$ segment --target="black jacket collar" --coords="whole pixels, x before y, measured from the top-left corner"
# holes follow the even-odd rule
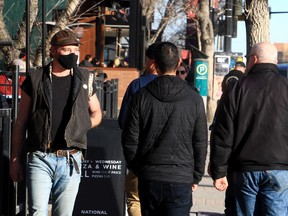
[[[274,72],[278,73],[278,68],[276,64],[268,63],[261,63],[259,64],[255,64],[248,73],[249,75],[249,73],[262,72],[268,72],[266,71]]]

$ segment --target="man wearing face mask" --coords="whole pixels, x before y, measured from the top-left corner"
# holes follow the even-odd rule
[[[93,75],[87,70],[77,67],[76,63],[78,58],[79,48],[80,43],[76,36],[72,31],[66,30],[61,30],[52,37],[51,44],[50,54],[53,59],[48,65],[42,68],[29,71],[28,75],[22,86],[22,92],[18,117],[14,125],[12,140],[12,151],[10,165],[10,175],[13,181],[18,182],[23,180],[22,166],[20,161],[21,153],[25,143],[28,154],[28,163],[26,169],[26,177],[28,192],[28,201],[29,215],[48,215],[48,203],[51,192],[52,198],[52,215],[60,215],[71,216],[72,214],[81,176],[81,167],[82,153],[87,147],[87,141],[86,134],[89,129],[100,124],[102,117],[100,105],[95,93],[95,88],[93,85]]]

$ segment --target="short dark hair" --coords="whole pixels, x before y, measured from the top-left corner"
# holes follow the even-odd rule
[[[160,72],[164,73],[168,71],[174,70],[177,68],[179,59],[179,52],[177,46],[170,42],[162,42],[157,45],[157,46],[154,60]]]
[[[155,56],[156,48],[159,43],[154,43],[150,45],[147,49],[145,55],[149,58],[154,60]]]
[[[93,55],[88,54],[85,56],[85,60],[89,60],[92,56]]]
[[[104,80],[105,79],[109,78],[108,77],[107,73],[103,73]]]
[[[185,68],[186,73],[190,72],[189,71],[189,69],[188,65],[187,65],[183,62],[181,62],[179,66],[181,66]]]
[[[246,67],[245,63],[241,61],[237,61],[235,64],[235,68],[237,66]]]

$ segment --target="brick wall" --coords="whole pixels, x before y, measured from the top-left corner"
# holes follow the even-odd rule
[[[88,69],[92,71],[94,70],[96,71],[101,70],[108,75],[108,80],[113,79],[118,79],[118,110],[120,109],[124,95],[128,86],[130,83],[130,82],[139,77],[140,73],[138,69],[134,68],[112,68],[108,67],[104,68],[99,68],[89,67]]]

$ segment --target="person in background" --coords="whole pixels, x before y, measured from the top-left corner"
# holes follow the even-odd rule
[[[123,63],[122,63],[120,58],[118,57],[114,58],[116,59],[110,61],[108,65],[108,67],[118,68],[119,67],[123,67]]]
[[[123,66],[125,67],[129,67],[129,58],[127,57],[125,57],[123,61]]]
[[[107,67],[107,66],[103,61],[102,63],[100,59],[95,57],[96,58],[92,58],[94,59],[90,62],[92,63],[94,67]]]
[[[5,96],[1,93],[0,94],[0,107],[1,109],[10,108],[10,107]]]
[[[94,57],[91,62],[93,65],[93,66],[98,67],[102,67],[101,62],[98,58]]]
[[[244,73],[246,68],[245,63],[240,61],[237,61],[235,64],[234,69],[230,71],[229,72],[229,73],[225,75],[221,85],[222,87],[222,92],[224,92],[227,88],[232,87],[233,87],[234,83],[236,82],[243,77],[244,77]]]
[[[154,57],[156,49],[157,43],[155,43],[150,45],[146,51],[145,68],[146,68],[144,74],[130,83],[125,93],[119,115],[118,119],[119,127],[123,129],[124,124],[127,113],[127,109],[133,95],[140,89],[156,78],[158,75],[154,63]],[[127,198],[127,207],[129,216],[141,216],[141,212],[140,203],[138,192],[138,180],[132,170],[128,168],[129,170],[125,180],[125,190]]]
[[[231,170],[233,177],[233,186],[234,196],[236,200],[236,214],[248,216],[277,215],[288,215],[288,156],[287,126],[288,118],[287,112],[288,108],[288,79],[282,76],[278,73],[277,62],[277,49],[273,44],[266,42],[262,42],[254,45],[251,50],[248,60],[246,71],[246,76],[237,82],[227,95],[224,93],[217,108],[215,121],[211,133],[210,173],[214,181],[214,186],[217,190],[222,191],[226,190],[228,183],[226,176],[228,171]]]
[[[176,72],[176,76],[180,77],[182,80],[186,80],[187,74],[188,74],[188,70],[184,64],[180,64],[177,68]]]
[[[85,57],[85,58],[79,65],[79,66],[84,67],[92,67],[95,66],[91,63],[92,59],[92,56],[89,54],[88,53]]]
[[[69,30],[61,30],[53,36],[51,42],[50,55],[54,58],[48,65],[42,68],[31,70],[22,85],[22,93],[19,110],[19,114],[14,125],[12,139],[12,149],[10,165],[10,173],[11,179],[15,182],[23,181],[24,177],[20,159],[22,150],[27,148],[28,154],[26,172],[26,179],[28,194],[28,205],[29,215],[48,215],[48,203],[51,193],[52,199],[52,215],[72,215],[81,177],[81,171],[82,151],[85,151],[87,147],[87,139],[86,134],[89,129],[100,124],[102,116],[100,105],[95,93],[95,88],[93,85],[93,74],[85,69],[77,67],[77,62],[80,42],[75,34]]]
[[[205,163],[207,151],[207,125],[204,105],[202,97],[187,83],[175,75],[180,60],[178,50],[176,46],[169,42],[162,42],[156,46],[154,61],[155,67],[159,76],[135,93],[132,98],[128,109],[126,119],[122,133],[122,143],[124,155],[129,168],[138,176],[138,185],[142,216],[146,216],[157,215],[161,216],[174,215],[189,216],[190,211],[192,204],[192,191],[195,191],[204,174]]]
[[[19,72],[25,73],[26,71],[26,53],[23,51],[21,51],[20,55],[19,53],[19,58],[13,60],[12,65],[13,66],[17,66],[15,65],[19,66]]]
[[[176,76],[180,77],[181,79],[185,81],[198,93],[199,93],[198,89],[195,87],[194,82],[194,77],[191,77],[191,75],[189,75],[189,71],[187,66],[182,62],[181,62],[179,66],[177,68],[176,72]]]
[[[239,61],[238,60],[235,64],[234,69],[228,72],[230,73],[226,74],[222,82],[222,86],[223,96],[225,95],[223,94],[229,94],[229,92],[238,81],[245,76],[245,72],[246,66],[243,62]],[[225,215],[228,216],[233,216],[237,215],[236,210],[236,203],[233,190],[233,173],[228,166],[227,178],[228,184],[228,186],[225,192]],[[210,130],[212,129],[214,125],[215,120],[214,118],[213,123],[209,128]],[[215,113],[215,119],[217,115],[217,109]]]
[[[103,73],[103,78],[104,78],[103,82],[106,83],[108,81],[108,77],[107,73]]]

